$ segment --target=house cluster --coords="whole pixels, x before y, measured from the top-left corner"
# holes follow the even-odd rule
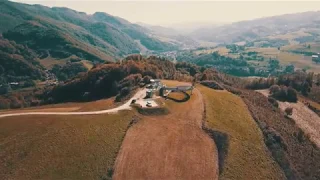
[[[154,94],[154,92],[155,92],[160,89],[160,88],[164,86],[161,81],[160,79],[152,79],[150,80],[151,84],[150,84],[145,88],[147,88],[146,95],[147,98],[151,98]]]

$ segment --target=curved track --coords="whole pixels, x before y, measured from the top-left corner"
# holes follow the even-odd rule
[[[15,113],[1,114],[0,117],[1,118],[15,116],[36,115],[93,115],[100,114],[117,113],[118,111],[125,110],[129,110],[131,109],[130,105],[132,100],[135,99],[143,98],[145,96],[146,92],[146,90],[144,89],[139,91],[131,98],[131,99],[124,104],[118,107],[111,109],[95,111],[79,112],[27,112]]]

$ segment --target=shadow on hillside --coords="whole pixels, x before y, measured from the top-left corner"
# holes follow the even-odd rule
[[[225,159],[227,156],[229,144],[229,138],[227,134],[208,128],[204,126],[202,128],[213,140],[216,145],[218,152],[219,173],[220,175],[223,171]]]
[[[167,95],[166,99],[172,100],[172,101],[180,103],[188,101],[190,99],[190,95],[188,93],[181,91],[179,91],[185,95],[186,96],[182,99],[177,99],[172,97],[168,97]]]

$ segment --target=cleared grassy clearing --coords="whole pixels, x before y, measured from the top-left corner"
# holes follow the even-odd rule
[[[200,85],[198,87],[202,94],[203,94],[206,105],[207,121],[207,125],[214,130],[216,130],[227,134],[229,138],[229,146],[226,159],[224,161],[224,167],[219,179],[283,179],[285,178],[280,168],[268,152],[263,140],[263,136],[259,128],[251,116],[246,106],[240,97],[234,95],[226,91],[216,91]]]
[[[217,52],[221,55],[228,55],[229,49],[228,49],[225,47],[219,47],[215,48],[203,50],[199,50],[194,52],[199,55],[200,54],[204,53],[205,54],[209,54],[215,52]]]
[[[167,107],[170,107],[170,114],[159,116],[142,116],[138,123],[131,127],[128,131],[122,145],[121,149],[117,158],[113,179],[134,179],[132,180],[141,179],[218,179],[218,167],[217,153],[212,139],[201,129],[203,110],[203,103],[199,91],[196,91],[187,102],[179,103],[169,100],[162,99],[165,103]],[[181,85],[186,83],[174,81],[166,81],[166,85]],[[178,97],[178,93],[174,93],[172,97]]]
[[[106,115],[78,116],[28,116],[4,118],[0,119],[0,177],[4,179],[100,179],[108,176],[108,169],[112,169],[114,160],[121,145],[125,133],[134,113],[128,111],[124,111],[118,114]]]
[[[0,114],[10,113],[27,112],[40,111],[45,112],[63,112],[80,111],[78,112],[85,111],[94,111],[103,110],[115,107],[121,104],[122,103],[115,103],[115,98],[113,97],[111,98],[105,99],[89,102],[73,102],[61,104],[57,104],[45,105],[36,107],[32,107],[20,109],[13,110],[11,109],[6,110],[2,110],[1,109]]]

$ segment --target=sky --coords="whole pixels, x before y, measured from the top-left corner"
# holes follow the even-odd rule
[[[287,1],[289,0],[281,1],[258,1],[260,0],[242,1],[237,0],[231,1],[180,1],[156,1],[152,0],[146,1],[128,1],[88,0],[54,0],[15,0],[13,1],[31,4],[40,4],[51,7],[67,7],[75,10],[92,14],[95,12],[105,12],[109,14],[121,17],[134,23],[141,22],[153,25],[169,26],[174,24],[193,23],[228,23],[265,17],[293,13],[309,11],[316,11],[320,10],[320,1]]]

